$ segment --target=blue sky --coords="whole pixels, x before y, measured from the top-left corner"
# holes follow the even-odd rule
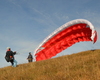
[[[98,33],[98,39],[97,43],[93,44],[91,43],[93,42],[81,42],[74,45],[60,53],[56,56],[56,57],[64,55],[76,53],[82,51],[94,49],[100,49],[99,47],[100,41],[99,37],[100,31],[100,0],[0,0],[0,67],[3,67],[10,66],[10,63],[7,63],[4,58],[6,52],[6,48],[9,47],[11,47],[12,51],[17,51],[19,54],[15,56],[16,59],[19,65],[20,64],[27,63],[27,57],[29,52],[31,52],[33,53],[34,51],[43,40],[51,33],[56,29],[58,28],[67,22],[76,19],[86,19],[90,21],[94,26]]]

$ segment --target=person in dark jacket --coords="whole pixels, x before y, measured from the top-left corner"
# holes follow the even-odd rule
[[[17,63],[17,62],[14,57],[14,55],[17,53],[10,50],[12,49],[9,47],[7,47],[7,49],[6,53],[5,58],[7,62],[10,62],[13,67],[16,67]]]
[[[33,61],[33,57],[30,51],[27,59],[28,59],[28,62],[32,62]]]

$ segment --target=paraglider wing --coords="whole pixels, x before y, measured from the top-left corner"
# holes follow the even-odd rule
[[[73,20],[63,25],[56,30],[52,33],[45,39],[44,40],[35,51],[36,61],[45,60],[50,58],[54,56],[64,50],[76,43],[78,42],[85,41],[93,41],[94,44],[97,40],[97,34],[96,30],[95,30],[93,25],[88,21],[84,19],[75,19],[77,20]]]

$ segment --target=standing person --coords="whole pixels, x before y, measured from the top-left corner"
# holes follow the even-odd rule
[[[5,57],[6,61],[11,63],[12,66],[15,67],[17,66],[17,62],[14,57],[14,55],[17,53],[10,50],[12,49],[9,47],[7,47],[7,49]]]
[[[32,62],[33,61],[33,57],[30,51],[27,59],[28,59],[28,62]]]

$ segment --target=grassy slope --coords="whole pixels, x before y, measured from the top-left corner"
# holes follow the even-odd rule
[[[100,50],[97,50],[93,51],[86,51],[70,55],[68,55],[52,59],[41,61],[30,63],[25,64],[21,64],[17,67],[16,68],[9,66],[10,67],[1,68],[0,71],[0,80],[100,80]]]

